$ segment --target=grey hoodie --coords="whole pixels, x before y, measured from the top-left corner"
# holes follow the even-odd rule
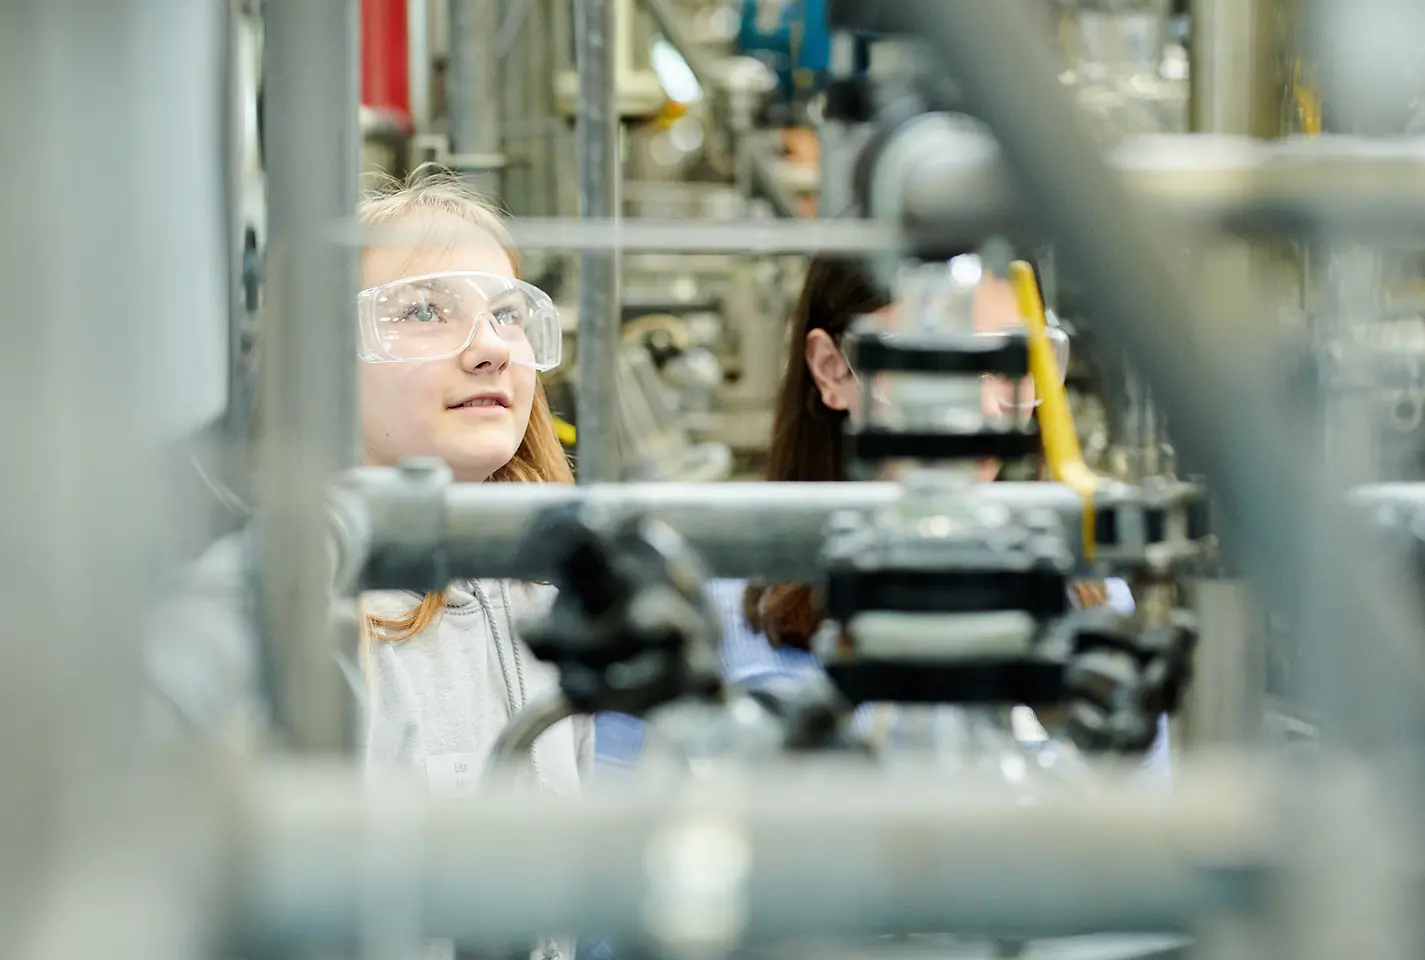
[[[425,778],[438,794],[472,788],[495,740],[513,713],[556,688],[557,671],[535,659],[514,631],[518,618],[543,611],[553,599],[553,587],[487,581],[457,581],[448,588],[446,609],[429,627],[402,643],[379,641],[373,644],[367,676],[350,669],[354,686],[365,704],[364,757],[366,770],[373,779],[409,775]],[[154,731],[160,743],[198,739],[251,743],[260,737],[265,721],[258,692],[258,646],[244,615],[246,538],[239,534],[216,543],[186,574],[153,620],[149,650]],[[535,744],[534,764],[541,786],[558,794],[575,794],[593,756],[592,722],[586,717],[551,727]],[[363,595],[362,606],[367,613],[391,617],[404,616],[420,599],[415,593],[383,592]]]
[[[518,618],[546,611],[555,593],[552,587],[489,581],[458,581],[449,585],[445,610],[429,627],[403,642],[375,641],[365,670],[344,664],[365,710],[364,765],[371,780],[410,776],[425,779],[433,793],[448,796],[474,790],[495,741],[514,713],[557,688],[557,670],[537,661],[513,629]],[[148,634],[152,729],[157,746],[218,741],[249,748],[260,743],[266,721],[259,694],[258,645],[245,616],[247,539],[242,533],[219,542],[188,570],[156,614]],[[532,760],[539,788],[561,795],[576,795],[593,762],[593,718],[579,717],[554,725],[536,741]],[[362,610],[376,616],[403,617],[421,600],[417,593],[383,592],[362,595]],[[541,938],[530,960],[556,960],[573,956],[573,939]],[[421,954],[426,960],[456,956],[450,943],[431,943]]]

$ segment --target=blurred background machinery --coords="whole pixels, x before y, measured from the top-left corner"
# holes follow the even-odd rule
[[[615,0],[612,85],[619,133],[618,211],[639,222],[812,225],[808,218],[857,212],[858,200],[842,188],[869,128],[855,78],[874,78],[879,88],[955,105],[954,89],[916,90],[911,47],[868,28],[840,64],[833,55],[835,3],[812,0]],[[1316,93],[1323,64],[1304,46],[1301,4],[1284,0],[1042,0],[1042,22],[1061,58],[1058,73],[1118,166],[1143,190],[1165,200],[1224,194],[1223,169],[1279,169],[1304,176],[1327,163],[1303,139],[1360,127]],[[365,177],[398,176],[431,159],[471,176],[520,221],[572,216],[580,210],[573,0],[362,0],[361,123]],[[662,250],[634,245],[618,254],[617,426],[619,477],[632,480],[710,480],[758,477],[767,445],[773,396],[786,358],[786,323],[808,261],[804,253]],[[1334,433],[1371,478],[1418,479],[1425,448],[1425,307],[1418,255],[1373,253],[1299,237],[1212,242],[1192,253],[1206,277],[1225,271],[1266,289],[1277,323],[1306,337],[1288,376],[1303,391],[1329,383],[1352,396]],[[190,554],[246,519],[246,436],[252,408],[252,334],[260,293],[266,235],[261,111],[263,39],[258,4],[234,2],[232,136],[239,194],[240,290],[232,306],[230,400],[226,411],[181,448],[183,488],[193,501],[215,503],[213,527],[186,532],[178,550]],[[1179,463],[1166,417],[1116,346],[1100,342],[1074,277],[1057,270],[1053,248],[1037,249],[1047,303],[1076,341],[1067,386],[1085,460],[1095,470],[1123,481],[1170,480],[1196,467]],[[522,250],[522,273],[556,295],[567,325],[569,363],[551,389],[570,446],[578,432],[579,260],[556,244],[530,244]],[[1251,601],[1234,593],[1210,604],[1214,635],[1261,633],[1265,628]],[[963,196],[1003,191],[999,158],[989,146],[946,187]],[[1371,119],[1373,133],[1407,130],[1419,105],[1409,99]],[[1200,728],[1242,711],[1202,702],[1186,712]],[[1226,642],[1204,644],[1204,658],[1231,645],[1221,670],[1241,674],[1240,650]],[[1280,688],[1286,654],[1272,653],[1260,669]],[[1335,140],[1326,157],[1360,151]]]
[[[16,929],[44,931],[21,957],[248,955],[346,940],[385,956],[429,933],[503,945],[555,924],[624,934],[676,956],[709,956],[811,932],[843,937],[951,929],[1016,938],[988,947],[907,935],[874,951],[1030,955],[1024,936],[1117,929],[1190,931],[1205,956],[1412,956],[1418,949],[1419,624],[1393,587],[1419,570],[1421,497],[1418,481],[1425,349],[1419,232],[1425,196],[1414,67],[1424,28],[1419,4],[1124,0],[1035,3],[1033,21],[969,0],[899,4],[541,0],[290,3],[30,0],[0,8],[9,117],[73,189],[35,192],[7,154],[4,275],[14,290],[43,277],[51,313],[11,312],[0,422],[18,454],[0,525],[15,559],[1,584],[10,618],[0,709],[15,711],[1,738],[0,954]],[[348,770],[227,757],[136,781],[143,600],[216,536],[245,524],[257,499],[267,524],[256,569],[266,703],[296,756],[349,748],[350,721],[329,645],[327,547],[336,544],[341,589],[437,589],[449,574],[555,581],[566,589],[539,640],[586,707],[636,709],[696,698],[679,732],[714,756],[727,722],[741,735],[771,714],[816,746],[825,715],[938,678],[925,703],[1068,702],[1076,732],[1101,748],[1140,750],[1182,698],[1180,749],[1237,747],[1244,764],[1215,770],[1185,764],[1176,796],[960,794],[960,782],[869,776],[860,766],[749,796],[736,776],[707,789],[652,779],[645,792],[564,810],[497,795],[456,806],[358,792]],[[355,244],[329,242],[355,197],[358,145],[367,179],[437,161],[477,181],[514,214],[523,272],[561,300],[576,366],[558,401],[564,434],[583,454],[579,487],[447,484],[432,464],[336,475],[353,460],[349,326],[292,323],[256,330],[262,297],[285,298],[289,317],[338,316],[350,301]],[[858,485],[676,484],[756,475],[806,252],[843,245],[904,292],[907,249],[942,282],[967,234],[1039,260],[1047,304],[1076,341],[1067,397],[1046,389],[1038,424],[926,431],[958,453],[857,450],[862,461],[966,458],[966,436],[1032,454],[1042,436],[1052,482],[974,484],[955,468]],[[710,695],[714,619],[701,590],[706,575],[834,582],[834,627],[817,640],[843,698],[755,704]],[[914,344],[870,327],[848,347],[879,376],[933,360],[954,374],[1019,376],[1047,355],[1037,305],[1027,334],[988,351],[966,345],[967,314],[924,312]],[[1127,575],[1140,602],[1132,620],[1077,618],[1065,599],[1071,577]],[[1279,774],[1271,741],[1311,739],[1318,722],[1329,734],[1315,764]],[[259,371],[270,403],[261,497],[248,481]],[[641,673],[585,642],[591,637],[659,656]],[[1361,551],[1342,500],[1395,539]],[[871,421],[852,425],[855,442],[924,440]],[[1098,942],[1091,956],[1158,956],[1183,943],[1113,948]],[[996,689],[964,641],[994,640]],[[154,448],[174,453],[178,490],[155,481]],[[110,159],[118,188],[83,175],[96,155]],[[174,55],[155,59],[139,25],[162,30]],[[1012,721],[997,714],[962,729],[966,742]],[[112,81],[75,83],[47,57]],[[169,223],[151,213],[160,194],[186,215]],[[1060,58],[1015,57],[1052,37]],[[952,395],[972,415],[979,385]],[[252,344],[276,343],[258,372]],[[206,126],[213,92],[223,136]],[[1170,259],[1197,281],[1179,290]],[[44,98],[14,95],[33,76]]]

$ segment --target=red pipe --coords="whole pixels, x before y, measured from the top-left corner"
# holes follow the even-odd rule
[[[392,119],[404,130],[411,129],[407,0],[362,0],[361,11],[362,64],[361,91],[363,105]]]

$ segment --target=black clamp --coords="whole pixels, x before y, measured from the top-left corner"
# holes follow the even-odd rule
[[[1000,375],[1016,380],[1028,375],[1028,339],[1020,333],[996,337],[980,337],[969,334],[934,336],[914,336],[853,329],[842,341],[852,368],[865,377],[882,372],[960,375]],[[1000,427],[988,426],[972,431],[914,431],[869,424],[849,426],[845,433],[845,456],[854,463],[874,464],[896,459],[958,461],[988,458],[1003,461],[1035,456],[1041,447],[1037,425],[1032,421],[1021,426]]]
[[[549,613],[538,621],[521,625],[521,633],[536,657],[559,667],[561,690],[577,712],[614,711],[638,715],[683,696],[711,696],[721,690],[715,655],[720,623],[703,597],[704,571],[698,558],[673,530],[661,522],[639,517],[613,518],[593,506],[556,507],[535,520],[525,540],[543,550],[557,544],[554,584],[560,591]]]
[[[1025,525],[976,527],[971,521],[958,533],[935,534],[924,540],[873,527],[866,521],[846,517],[826,543],[824,601],[837,633],[827,635],[826,670],[844,697],[854,703],[883,700],[911,703],[1023,703],[1034,705],[1061,703],[1064,698],[1064,657],[1039,640],[1045,625],[1069,613],[1068,578],[1072,563],[1064,534]],[[858,618],[865,614],[894,613],[917,617],[970,616],[1007,611],[1026,614],[1033,632],[1027,648],[1006,655],[980,651],[945,659],[944,653],[883,658],[865,652],[856,635]]]
[[[1007,333],[1002,336],[984,337],[971,334],[947,335],[933,337],[893,334],[870,330],[852,330],[844,337],[843,344],[848,361],[858,373],[893,372],[961,374],[968,375],[1000,374],[1015,380],[1029,375],[1028,337],[1019,333]]]
[[[1133,620],[1102,607],[1079,613],[1073,628],[1073,649],[1064,678],[1071,696],[1068,720],[1069,735],[1084,749],[1140,753],[1148,749],[1157,738],[1158,717],[1178,710],[1192,675],[1192,659],[1198,636],[1197,620],[1188,610],[1174,610],[1167,623],[1140,629]]]

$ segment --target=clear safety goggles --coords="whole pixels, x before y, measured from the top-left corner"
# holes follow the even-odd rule
[[[471,346],[487,325],[509,349],[511,361],[546,371],[559,365],[562,353],[562,334],[558,312],[549,296],[538,288],[511,277],[475,272],[446,272],[407,278],[362,291],[358,296],[361,359],[370,362],[413,362],[435,360],[456,356]]]
[[[987,390],[1002,410],[1020,410],[1036,408],[1042,401],[1036,395],[1032,377],[1026,377],[1016,382],[1012,378],[996,374],[986,374],[981,376]],[[1070,349],[1070,339],[1059,326],[1051,325],[1046,328],[1047,338],[1052,349],[1060,384],[1064,382],[1067,372]],[[978,332],[974,335],[978,338],[994,338],[1007,339],[1011,334],[1024,335],[1027,330],[1010,328],[1002,331]]]

